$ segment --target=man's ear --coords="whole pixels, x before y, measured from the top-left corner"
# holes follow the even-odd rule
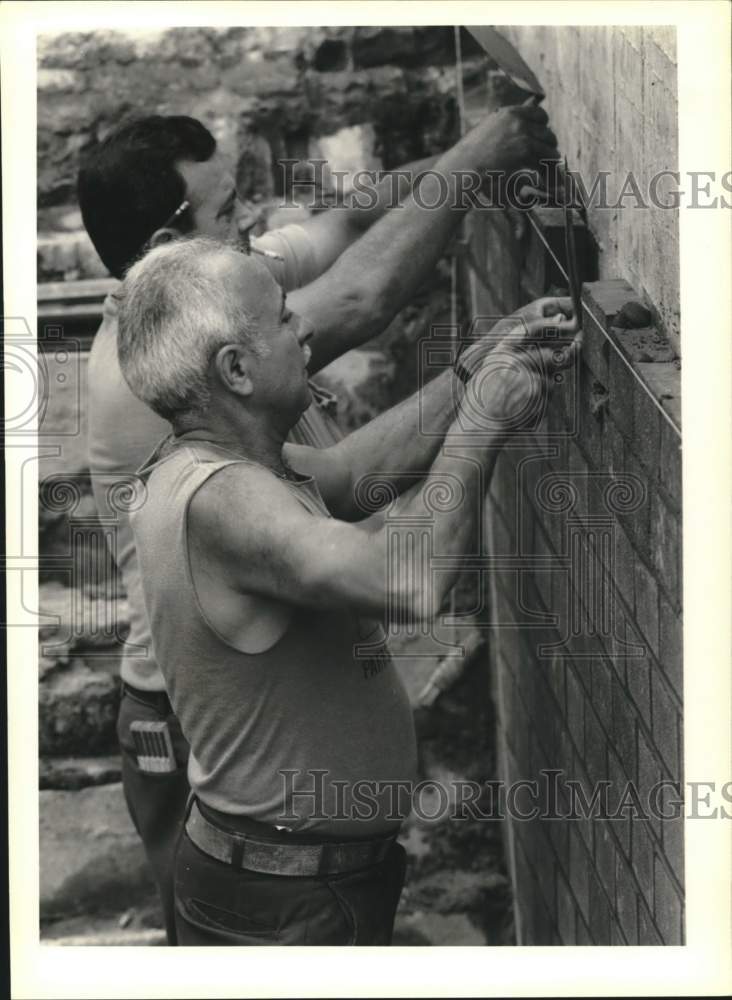
[[[254,389],[251,373],[251,358],[242,346],[237,344],[227,344],[220,348],[214,356],[213,363],[217,377],[226,389],[240,396],[247,397],[251,395]]]
[[[166,244],[179,239],[181,234],[177,230],[170,228],[161,228],[156,230],[150,238],[148,242],[150,249]]]

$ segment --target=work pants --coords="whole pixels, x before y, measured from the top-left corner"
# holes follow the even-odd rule
[[[123,790],[130,815],[143,843],[160,896],[168,944],[177,944],[174,911],[173,869],[175,848],[180,835],[190,789],[187,776],[188,745],[181,732],[179,723],[164,692],[143,692],[124,685],[117,725],[117,731],[121,750]],[[130,727],[136,721],[164,721],[168,724],[177,764],[176,770],[168,773],[153,773],[140,769]]]
[[[284,945],[390,945],[395,914],[405,877],[406,853],[396,839],[382,861],[357,871],[316,877],[275,875],[254,872],[220,861],[199,850],[184,831],[179,843],[175,863],[176,922],[178,941],[180,945],[247,946]]]

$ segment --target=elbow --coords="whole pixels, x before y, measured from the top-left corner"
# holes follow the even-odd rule
[[[363,342],[381,332],[392,319],[396,311],[393,305],[397,293],[392,292],[387,282],[374,278],[365,280],[361,273],[355,286],[343,288],[340,311],[345,319],[345,325],[353,331],[358,331],[360,335],[359,342]]]

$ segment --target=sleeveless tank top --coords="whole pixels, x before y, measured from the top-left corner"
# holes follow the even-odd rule
[[[201,801],[215,809],[303,832],[347,836],[371,836],[397,829],[409,809],[404,787],[416,777],[416,744],[410,703],[387,648],[382,625],[350,611],[321,611],[295,607],[284,635],[267,651],[255,654],[241,652],[216,632],[203,613],[192,579],[187,536],[187,513],[193,496],[210,477],[231,464],[252,465],[207,442],[182,441],[163,444],[142,473],[149,490],[144,504],[132,516],[156,661],[160,665],[173,707],[191,747],[188,780]],[[310,514],[330,516],[313,480],[303,477],[297,481],[281,480]],[[246,510],[242,509],[242,531],[246,531]]]

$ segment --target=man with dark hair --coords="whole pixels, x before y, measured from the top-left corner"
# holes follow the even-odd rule
[[[238,243],[257,252],[289,296],[291,308],[308,319],[313,328],[310,369],[314,371],[383,330],[428,275],[470,203],[460,204],[458,174],[509,171],[556,157],[556,141],[542,109],[518,105],[491,114],[435,163],[435,172],[424,175],[422,206],[410,195],[403,206],[386,213],[387,197],[369,212],[338,208],[249,240],[253,212],[239,201],[232,173],[207,130],[193,119],[152,117],[123,125],[88,156],[79,174],[79,202],[90,237],[112,273],[120,277],[146,250],[183,237],[207,236],[230,245]],[[170,426],[131,393],[120,371],[117,350],[117,304],[110,296],[89,358],[89,447],[93,489],[100,512],[117,516],[114,558],[122,574],[128,598],[130,630],[121,667],[123,694],[118,722],[125,796],[160,887],[169,941],[175,942],[171,858],[188,792],[186,773],[187,747],[165,691],[165,684],[152,649],[137,555],[125,512],[109,510],[110,484],[132,477]],[[313,401],[290,431],[290,441],[313,446],[332,445],[340,435],[327,413],[328,395],[311,384]],[[444,198],[440,177],[446,180],[450,195]]]
[[[132,515],[156,656],[191,749],[189,774],[193,793],[175,858],[176,927],[181,945],[388,945],[404,876],[404,850],[396,840],[416,777],[416,743],[408,698],[390,656],[382,620],[430,622],[458,575],[456,559],[467,551],[499,448],[545,401],[548,387],[572,359],[576,346],[524,342],[520,323],[491,353],[470,347],[458,378],[448,369],[422,390],[328,449],[284,444],[288,432],[311,402],[307,374],[313,327],[290,310],[283,291],[260,262],[203,239],[157,248],[131,268],[122,287],[119,330],[120,364],[133,392],[172,423],[173,430],[142,470],[147,498]],[[396,499],[389,521],[382,510],[365,519],[356,484],[373,474]],[[436,572],[420,541],[405,544],[397,571],[393,571],[394,534],[402,530],[412,541],[428,513],[431,550],[449,561]],[[526,328],[537,335],[542,322],[568,333],[576,329],[569,300],[555,300]],[[455,502],[430,505],[427,497],[434,486],[451,487]]]

